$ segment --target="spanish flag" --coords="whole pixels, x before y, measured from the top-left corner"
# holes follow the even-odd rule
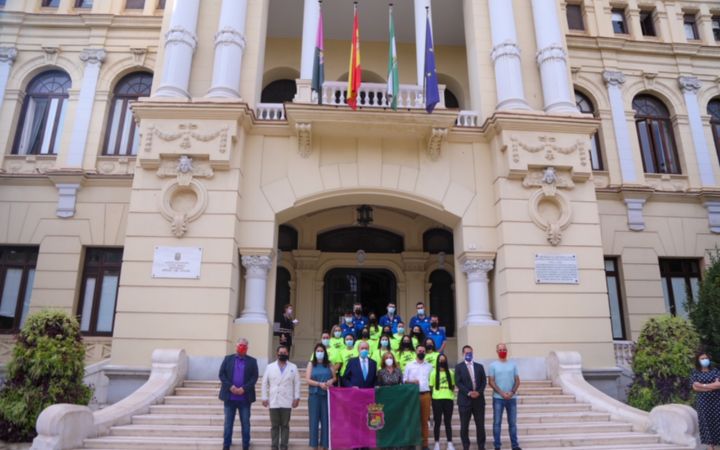
[[[354,13],[353,30],[348,78],[347,103],[353,110],[357,110],[357,103],[361,81],[360,49],[359,36],[359,30],[357,6],[357,2],[354,2]]]

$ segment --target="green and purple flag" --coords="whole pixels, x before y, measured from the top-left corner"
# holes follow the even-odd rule
[[[332,448],[356,448],[365,447],[372,448],[417,446],[421,444],[419,388],[415,383],[369,389],[345,388],[330,388],[329,393],[330,440]]]
[[[319,104],[322,104],[322,91],[324,80],[324,43],[323,20],[321,1],[318,7],[320,8],[317,33],[316,38],[316,43],[313,66],[313,73],[311,89],[317,93]]]

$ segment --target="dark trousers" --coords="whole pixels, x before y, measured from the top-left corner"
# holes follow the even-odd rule
[[[477,437],[477,444],[479,449],[484,449],[486,442],[486,433],[484,424],[485,414],[485,404],[483,399],[474,399],[469,406],[459,407],[460,423],[461,424],[460,433],[461,440],[464,450],[468,450],[470,448],[469,427],[471,416],[474,420]]]
[[[289,432],[289,425],[291,414],[291,408],[270,408],[269,410],[271,425],[271,448],[274,450],[280,449],[285,450],[288,448]]]
[[[440,439],[441,421],[444,422],[447,441],[452,443],[452,417],[454,404],[453,400],[447,399],[432,399],[432,405],[434,428],[434,439],[437,443]]]
[[[236,412],[239,412],[240,420],[242,431],[242,445],[243,449],[248,449],[250,445],[250,419],[251,403],[244,401],[231,401],[224,401],[224,414],[225,418],[224,422],[223,447],[230,447],[232,443],[233,428]]]

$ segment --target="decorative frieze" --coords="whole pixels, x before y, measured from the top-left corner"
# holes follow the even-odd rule
[[[296,123],[295,126],[296,131],[298,140],[298,151],[299,155],[303,158],[307,158],[311,155],[312,151],[312,125],[309,123]]]
[[[520,163],[520,150],[533,154],[543,152],[544,159],[548,161],[554,161],[558,154],[563,155],[570,155],[576,152],[578,153],[580,165],[584,167],[588,166],[588,153],[586,147],[586,141],[578,140],[574,144],[567,146],[558,145],[556,137],[546,136],[538,136],[540,144],[534,145],[521,141],[516,137],[511,137],[511,149],[513,162]]]
[[[574,187],[571,176],[558,174],[554,167],[548,167],[541,172],[537,171],[529,173],[522,184],[526,187],[539,186],[541,187],[532,194],[529,200],[529,212],[531,220],[535,225],[546,233],[547,241],[553,246],[557,246],[561,243],[563,232],[571,223],[572,211],[569,200],[556,189],[561,187],[570,188]],[[548,203],[554,206],[560,214],[546,213],[541,207],[543,203]]]
[[[178,124],[178,132],[166,132],[153,125],[149,126],[144,134],[144,152],[151,152],[153,149],[153,140],[156,137],[165,142],[174,142],[180,140],[179,145],[180,149],[185,150],[191,149],[194,141],[205,143],[217,140],[218,144],[217,150],[221,153],[227,152],[227,145],[229,132],[229,128],[226,126],[209,133],[198,133],[199,125],[195,123],[189,122]]]

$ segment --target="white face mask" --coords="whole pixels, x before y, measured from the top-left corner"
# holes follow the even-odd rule
[[[393,366],[394,360],[391,358],[387,358],[386,360],[385,358],[385,363],[387,367]]]
[[[292,308],[288,308],[287,310],[287,314],[290,315],[292,315],[293,311],[293,309]]]
[[[389,314],[394,314],[395,310],[395,307],[388,307],[387,309]]]

